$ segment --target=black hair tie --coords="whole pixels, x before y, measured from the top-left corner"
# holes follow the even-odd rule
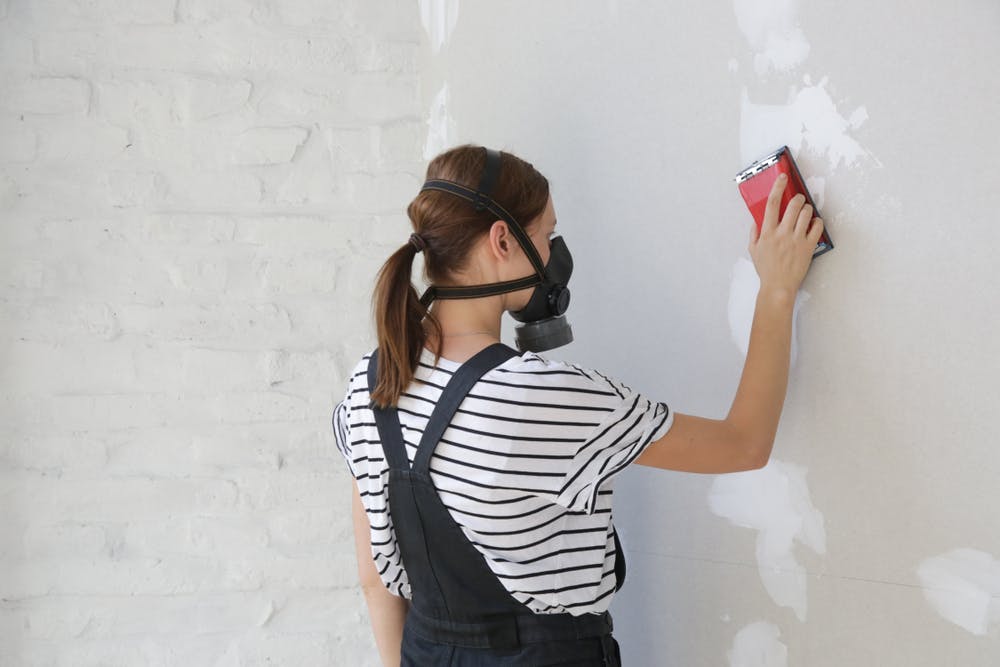
[[[416,233],[412,233],[409,238],[409,243],[415,247],[418,252],[422,252],[426,247],[426,242],[420,235]]]

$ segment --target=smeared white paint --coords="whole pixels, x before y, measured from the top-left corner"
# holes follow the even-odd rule
[[[1000,625],[1000,562],[988,553],[970,548],[959,548],[922,561],[917,570],[927,600],[942,617],[975,635],[986,635],[992,626]]]
[[[734,73],[738,72],[739,68],[739,61],[735,58],[731,58],[728,62],[728,68],[730,72]]]
[[[455,123],[448,110],[449,98],[448,84],[445,83],[435,97],[431,106],[428,122],[429,127],[424,149],[424,158],[430,160],[444,150],[454,145],[457,135]]]
[[[618,0],[607,0],[607,7],[609,14],[613,19],[617,19],[619,16],[619,5]]]
[[[732,648],[727,654],[730,667],[787,667],[787,647],[779,640],[780,631],[776,625],[763,621],[758,621],[743,628],[735,636]]]
[[[796,21],[797,0],[734,0],[734,7],[739,27],[754,51],[754,66],[758,75],[764,75],[771,69],[779,71],[787,71],[804,62],[810,51],[810,46]]]
[[[756,553],[758,568],[765,589],[776,604],[793,609],[800,621],[806,620],[806,569],[797,561],[793,552],[794,542],[798,541],[818,554],[826,553],[826,541],[823,515],[812,505],[805,478],[807,471],[805,467],[772,458],[766,467],[758,470],[720,475],[715,478],[708,498],[710,510],[718,516],[726,518],[736,525],[757,530]]]
[[[459,5],[458,0],[420,0],[420,13],[423,26],[429,36],[432,48],[435,53],[445,46],[453,31],[457,22]]]
[[[757,297],[760,287],[760,280],[752,261],[746,258],[739,258],[733,268],[728,307],[728,318],[732,339],[745,357],[748,352],[750,338]],[[790,365],[794,366],[797,360],[798,352],[797,321],[802,304],[810,299],[809,293],[800,289],[796,296],[793,312]]]
[[[746,86],[742,93],[740,129],[742,162],[747,164],[765,155],[777,146],[788,145],[795,155],[804,150],[827,159],[832,170],[842,163],[846,166],[854,166],[860,158],[867,156],[881,167],[880,162],[848,134],[849,130],[858,128],[867,118],[867,111],[862,106],[851,113],[849,119],[842,115],[827,90],[828,78],[824,77],[819,83],[790,91],[788,104],[782,105],[755,104],[751,101]]]

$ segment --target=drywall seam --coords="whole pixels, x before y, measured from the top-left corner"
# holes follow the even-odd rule
[[[807,468],[772,458],[763,469],[716,476],[709,494],[709,507],[713,514],[727,519],[736,525],[757,530],[756,553],[759,574],[765,589],[775,603],[793,610],[800,621],[805,621],[807,613],[807,572],[795,557],[794,546],[796,541],[818,554],[826,553],[826,539],[823,515],[812,505],[806,480]]]
[[[952,623],[975,635],[984,636],[995,626],[1000,626],[1000,561],[987,552],[970,548],[958,548],[942,554],[923,560],[916,570],[922,585],[925,598],[938,614]]]

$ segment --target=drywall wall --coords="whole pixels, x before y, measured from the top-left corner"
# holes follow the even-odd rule
[[[420,2],[426,35],[420,87],[428,125],[425,158],[454,143],[470,141],[509,149],[532,161],[550,177],[560,227],[577,261],[570,318],[578,340],[553,354],[609,372],[684,413],[724,417],[740,376],[757,283],[745,249],[750,221],[731,177],[746,163],[783,144],[791,146],[828,224],[837,249],[815,261],[799,298],[795,353],[785,411],[770,465],[761,471],[719,476],[681,474],[635,467],[619,481],[615,513],[629,557],[629,580],[612,607],[626,665],[843,666],[994,665],[1000,662],[1000,509],[996,500],[1000,440],[991,425],[1000,399],[1000,314],[994,293],[1000,195],[1000,90],[994,78],[1000,55],[1000,7],[995,3],[743,1],[717,3],[578,1],[467,3]]]

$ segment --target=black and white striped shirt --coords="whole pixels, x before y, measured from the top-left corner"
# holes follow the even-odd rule
[[[672,426],[673,414],[663,402],[654,402],[596,371],[526,353],[486,373],[467,395],[430,459],[430,476],[445,506],[511,595],[537,613],[601,613],[609,607],[614,592],[616,552],[612,532],[613,478]],[[388,472],[369,400],[366,372],[370,355],[366,355],[354,369],[344,401],[338,404],[332,417],[337,444],[357,482],[370,525],[372,555],[383,582],[392,593],[411,598],[410,585],[400,557],[387,507]],[[422,432],[443,389],[460,364],[443,358],[434,366],[434,354],[424,348],[415,379],[397,405],[408,456],[413,461]]]

